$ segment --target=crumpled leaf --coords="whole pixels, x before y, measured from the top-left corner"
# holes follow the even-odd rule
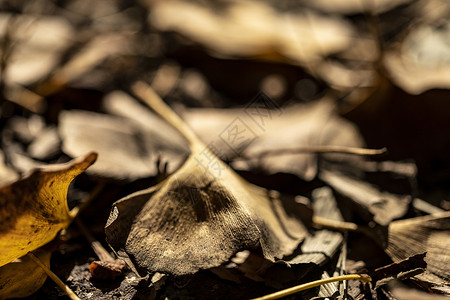
[[[120,112],[128,118],[77,110],[63,111],[59,116],[59,131],[63,140],[63,151],[69,155],[75,157],[92,150],[99,152],[99,158],[97,162],[88,172],[99,176],[121,180],[133,180],[157,175],[158,170],[156,162],[160,160],[164,162],[171,162],[168,166],[168,173],[172,172],[180,166],[189,153],[189,149],[186,140],[179,135],[173,134],[174,130],[152,113],[143,113],[140,105],[131,103],[123,94],[117,92],[109,95],[104,101],[109,111]]]
[[[397,262],[420,253],[427,252],[425,259],[427,263],[427,267],[425,272],[414,277],[421,281],[430,283],[432,289],[449,292],[450,280],[450,274],[447,269],[450,263],[450,211],[446,211],[441,213],[396,221],[392,222],[389,226],[388,231],[388,243],[385,251],[391,257],[394,262]]]
[[[299,205],[292,201],[283,201],[283,197],[246,182],[215,156],[205,146],[174,112],[167,107],[151,89],[140,83],[135,86],[135,92],[152,106],[159,114],[165,118],[190,141],[191,154],[182,167],[164,181],[149,189],[137,192],[122,199],[114,204],[105,229],[108,242],[120,257],[125,260],[135,272],[145,271],[166,273],[176,275],[192,274],[199,270],[218,266],[225,262],[235,253],[241,250],[260,246],[265,257],[272,261],[291,253],[306,234],[305,226],[298,216]],[[289,210],[284,206],[290,203],[294,207]]]
[[[232,162],[233,169],[246,170],[257,169],[270,174],[274,174],[280,172],[294,174],[305,180],[311,180],[317,175],[317,155],[313,153],[293,153],[284,150],[289,149],[294,150],[305,146],[330,145],[356,147],[364,146],[363,138],[353,124],[337,116],[333,103],[324,99],[315,103],[279,108],[269,99],[262,96],[258,98],[246,108],[240,109],[188,109],[183,115],[187,122],[210,149],[220,158],[226,160],[232,160],[237,156],[244,156],[244,158]],[[337,160],[348,158],[348,156],[336,154],[322,154],[326,158]],[[279,151],[277,155],[273,155],[257,157],[257,154],[265,151]]]
[[[15,182],[0,188],[0,267],[51,241],[60,230],[68,226],[72,218],[70,214],[67,202],[67,190],[72,180],[94,163],[97,157],[97,153],[90,153],[64,164],[51,165],[36,169],[26,176]]]
[[[7,264],[1,267],[0,268],[0,299],[21,298],[29,296],[33,294],[43,285],[47,278],[47,275],[44,270],[26,255]],[[34,253],[46,266],[50,268],[51,251],[40,249]]]

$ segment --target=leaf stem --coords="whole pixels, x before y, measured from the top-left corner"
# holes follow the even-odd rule
[[[109,262],[113,262],[116,260],[111,255],[102,245],[99,241],[95,239],[95,238],[80,219],[81,218],[76,218],[75,222],[81,232],[87,240],[90,243],[91,247],[97,256],[101,261]]]
[[[307,146],[295,148],[286,148],[266,150],[248,155],[240,155],[242,156],[235,159],[242,159],[259,158],[267,156],[274,156],[286,154],[309,153],[337,153],[359,155],[365,156],[378,155],[386,153],[387,149],[386,148],[376,149],[372,149],[353,147],[342,146],[332,145],[318,145],[314,146]]]
[[[205,148],[204,144],[200,140],[187,124],[170,108],[149,85],[141,81],[138,81],[132,85],[131,89],[134,94],[159,115],[182,134],[189,142],[192,149],[198,146]]]
[[[363,282],[371,282],[371,277],[367,275],[363,274],[351,274],[349,275],[345,275],[328,278],[314,281],[296,286],[283,290],[254,299],[252,300],[264,300],[277,299],[308,289],[329,283],[338,281],[353,280],[359,280]]]
[[[313,224],[331,229],[333,229],[343,231],[361,231],[365,232],[362,227],[357,225],[357,224],[351,222],[347,222],[328,219],[316,216],[313,216]]]
[[[28,256],[39,266],[40,266],[51,279],[67,294],[70,299],[75,300],[80,300],[80,299],[65,283],[61,281],[58,276],[54,273],[44,264],[43,264],[41,260],[31,252],[28,252]]]

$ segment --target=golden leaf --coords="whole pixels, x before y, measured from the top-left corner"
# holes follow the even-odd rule
[[[65,228],[69,225],[72,218],[67,203],[67,190],[72,180],[94,163],[97,157],[97,153],[90,153],[64,164],[51,165],[33,170],[30,174],[11,184],[0,188],[0,267],[51,241],[61,229]]]
[[[1,267],[0,268],[0,299],[21,298],[29,296],[35,293],[44,283],[47,277],[46,272],[29,257],[26,255],[7,264]],[[38,249],[35,254],[46,266],[50,267],[51,252],[43,249]]]

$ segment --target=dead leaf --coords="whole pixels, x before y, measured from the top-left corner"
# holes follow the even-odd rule
[[[370,274],[372,281],[376,288],[386,284],[390,281],[397,278],[402,280],[421,273],[425,270],[427,264],[424,259],[427,253],[421,253],[423,254],[418,254],[388,265],[376,269]]]
[[[409,287],[398,282],[391,282],[388,287],[389,287],[388,293],[395,299],[402,300],[445,300],[449,298],[442,295],[426,293],[419,290],[412,289]]]
[[[156,162],[160,160],[164,162],[169,162],[168,171],[172,172],[180,166],[189,153],[187,142],[180,135],[172,134],[174,130],[152,113],[145,113],[139,104],[130,104],[130,100],[123,96],[123,93],[114,93],[105,98],[105,104],[110,111],[120,112],[129,118],[76,110],[64,111],[59,116],[59,131],[63,140],[63,151],[69,155],[75,157],[92,150],[99,152],[99,158],[97,162],[88,172],[102,177],[120,180],[134,180],[147,177],[155,176],[158,171]]]
[[[320,178],[331,186],[338,193],[356,204],[356,207],[361,216],[365,218],[368,221],[373,220],[381,225],[387,225],[393,220],[404,216],[411,201],[411,196],[407,195],[398,195],[383,191],[377,187],[368,183],[351,177],[335,171],[322,170],[320,174]]]
[[[427,252],[425,260],[427,264],[426,271],[422,274],[415,276],[419,281],[427,282],[431,284],[431,288],[439,291],[440,286],[446,287],[448,294],[448,290],[450,283],[450,275],[448,271],[448,267],[450,263],[450,254],[449,250],[450,246],[450,211],[441,213],[397,221],[390,223],[388,231],[388,243],[385,249],[386,253],[396,262],[421,253]]]
[[[26,255],[9,263],[1,267],[0,268],[0,299],[19,298],[27,297],[33,294],[43,285],[47,278],[47,275],[43,269],[32,260],[29,256]],[[40,249],[35,251],[35,255],[48,267],[50,268],[51,251]]]
[[[30,174],[15,182],[0,188],[0,254],[0,267],[51,241],[60,230],[68,226],[72,218],[69,211],[67,201],[67,190],[72,180],[78,175],[87,169],[96,159],[97,153],[90,153],[64,164],[50,165],[34,170]]]
[[[290,61],[296,64],[308,64],[317,60],[326,55],[340,51],[349,45],[352,28],[342,19],[321,16],[310,11],[304,10],[300,13],[280,13],[266,3],[255,1],[230,1],[219,10],[212,6],[195,4],[185,1],[152,2],[149,20],[153,26],[162,31],[172,31],[177,32],[202,45],[209,49],[218,56],[237,57],[256,57],[271,60],[279,60]]]
[[[390,75],[395,83],[407,92],[411,94],[420,94],[430,89],[450,89],[450,45],[450,22],[433,26],[431,25],[424,25],[412,29],[399,48],[386,53],[384,63]]]
[[[295,210],[286,210],[282,197],[247,182],[211,153],[208,149],[185,124],[149,87],[142,83],[137,83],[134,88],[137,94],[184,135],[190,141],[191,155],[177,171],[158,185],[125,197],[114,204],[105,229],[108,241],[120,258],[124,259],[135,272],[143,271],[168,273],[175,275],[195,274],[199,269],[207,269],[218,266],[227,261],[232,255],[241,250],[260,246],[265,257],[272,261],[291,253],[306,234],[306,229]]]
[[[68,20],[62,17],[52,16],[38,17],[34,15],[18,14],[2,14],[0,16],[0,35],[3,39],[9,29],[14,42],[9,44],[14,46],[12,55],[8,61],[8,66],[6,76],[6,84],[11,83],[25,85],[33,83],[49,74],[54,67],[58,64],[59,57],[62,53],[70,44],[74,33],[74,29],[68,21]]]
[[[340,248],[344,240],[342,233],[331,231],[326,229],[322,229],[310,233],[298,249],[299,253],[290,259],[284,261],[288,264],[308,264],[313,263],[317,265],[322,265],[336,254],[336,253]],[[323,187],[314,190],[312,194],[314,202],[313,205],[314,215],[328,219],[342,221],[343,219],[336,202],[331,189],[327,187]]]
[[[285,150],[294,150],[304,146],[333,145],[356,147],[364,147],[364,142],[356,127],[352,124],[337,116],[332,102],[325,99],[317,102],[280,108],[269,98],[261,94],[248,107],[241,109],[189,109],[183,115],[187,122],[215,155],[222,159],[229,161],[236,157],[243,156],[244,158],[232,162],[233,168],[239,170],[248,170],[257,169],[272,175],[280,172],[294,174],[305,180],[311,180],[317,175],[317,155],[313,153],[293,153]],[[349,157],[337,154],[323,154],[324,157],[335,160],[341,160]],[[277,155],[258,157],[257,154],[265,151],[278,151]]]

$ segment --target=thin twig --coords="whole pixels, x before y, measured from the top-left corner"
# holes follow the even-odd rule
[[[316,216],[313,216],[313,224],[323,227],[343,231],[363,231],[361,226],[359,226],[356,224],[351,222],[347,222],[328,219]]]
[[[274,156],[287,154],[310,153],[336,153],[358,155],[367,156],[384,154],[387,150],[386,148],[376,149],[372,149],[353,147],[342,146],[332,145],[319,145],[315,146],[306,146],[295,148],[282,148],[278,149],[266,150],[249,155],[242,155],[234,159],[241,159],[260,158],[266,156]]]
[[[80,300],[80,299],[65,283],[61,281],[58,276],[49,269],[46,265],[42,263],[42,261],[31,252],[27,252],[29,253],[27,254],[37,265],[41,267],[50,278],[68,295],[70,299],[75,300]]]
[[[338,281],[351,280],[359,280],[363,282],[371,282],[371,277],[367,275],[361,274],[353,274],[349,275],[346,275],[333,277],[325,279],[318,280],[303,284],[283,290],[257,298],[252,300],[263,300],[278,299],[298,292],[315,287],[329,283]]]
[[[206,146],[200,140],[190,127],[169,107],[149,85],[141,81],[138,81],[132,85],[131,89],[135,96],[139,98],[148,106],[158,114],[183,135],[190,143],[191,151],[195,148],[199,148],[201,152]]]

